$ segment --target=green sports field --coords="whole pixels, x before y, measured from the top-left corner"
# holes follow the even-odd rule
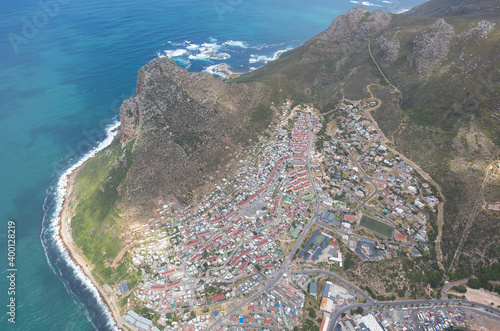
[[[392,226],[365,215],[363,215],[360,222],[360,225],[372,231],[385,237],[390,238],[393,236],[394,231],[394,227]]]

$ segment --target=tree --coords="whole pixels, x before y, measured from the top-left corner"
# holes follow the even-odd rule
[[[359,307],[354,311],[358,314],[362,314],[364,311],[365,310],[361,307]]]

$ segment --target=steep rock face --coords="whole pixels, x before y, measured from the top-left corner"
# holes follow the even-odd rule
[[[254,139],[269,123],[273,115],[269,108],[268,93],[261,83],[233,84],[215,77],[207,73],[190,73],[176,65],[173,60],[166,58],[153,60],[138,71],[137,94],[123,102],[120,111],[122,143],[133,141],[132,162],[125,181],[119,188],[126,201],[149,205],[153,202],[173,196],[181,197],[207,183],[209,177],[217,178],[216,173],[221,165],[228,164],[231,159],[250,139]],[[256,119],[255,112],[259,112],[265,117]]]
[[[371,13],[362,6],[358,6],[350,10],[344,15],[338,16],[330,26],[330,27],[313,39],[329,43],[339,43],[349,41],[353,39],[359,39],[363,40],[389,26],[392,18],[391,14],[383,11],[375,11]]]
[[[487,38],[490,33],[496,28],[496,23],[492,22],[488,20],[482,20],[482,21],[475,23],[470,23],[469,28],[465,34],[464,34],[466,38],[472,37],[473,38]]]
[[[435,23],[428,29],[418,34],[414,39],[412,43],[412,50],[414,57],[409,59],[410,65],[414,67],[415,73],[420,76],[428,75],[438,68],[442,60],[444,60],[449,53],[451,40],[455,34],[454,29],[450,24],[446,23],[442,18],[435,21]]]
[[[376,43],[380,49],[383,55],[382,60],[386,66],[387,65],[394,63],[398,57],[399,56],[400,44],[399,40],[394,38],[392,39],[386,39],[383,35],[376,40]]]

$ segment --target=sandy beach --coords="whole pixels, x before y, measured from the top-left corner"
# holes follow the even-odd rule
[[[82,256],[81,252],[77,247],[71,236],[70,220],[72,216],[73,211],[69,209],[69,202],[73,200],[72,193],[75,180],[79,171],[85,163],[73,170],[73,172],[67,176],[67,184],[62,209],[60,215],[60,228],[59,235],[71,258],[83,271],[87,278],[89,278],[98,291],[101,298],[108,308],[111,313],[116,324],[119,329],[124,330],[121,326],[123,322],[118,308],[115,304],[113,299],[109,297],[99,283],[94,278],[92,275],[91,270],[88,264]]]

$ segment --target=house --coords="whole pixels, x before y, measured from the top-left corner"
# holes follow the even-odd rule
[[[315,282],[311,282],[310,285],[309,290],[309,294],[315,297],[317,296],[317,283]]]

